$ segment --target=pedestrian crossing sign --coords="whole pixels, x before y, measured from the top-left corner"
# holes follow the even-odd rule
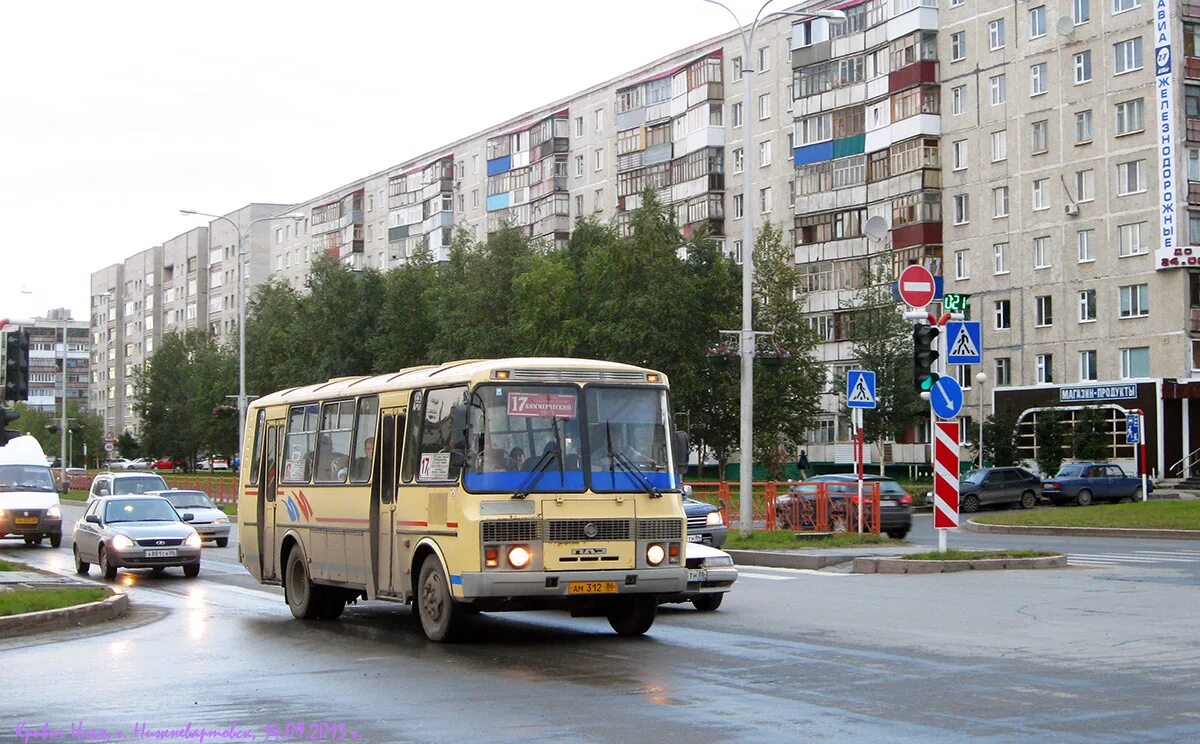
[[[982,363],[981,323],[977,321],[951,321],[946,324],[946,337],[948,346],[947,363],[961,365],[978,364]]]
[[[849,370],[847,378],[847,405],[851,408],[867,408],[872,409],[876,407],[876,395],[875,372],[868,370]]]

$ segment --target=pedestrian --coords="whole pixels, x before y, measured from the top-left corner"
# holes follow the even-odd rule
[[[806,450],[801,449],[797,462],[797,467],[799,472],[799,476],[802,481],[807,479],[807,472],[809,468],[809,462]]]

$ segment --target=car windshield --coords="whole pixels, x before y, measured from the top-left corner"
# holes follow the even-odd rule
[[[162,494],[176,509],[187,508],[217,508],[204,492],[198,491],[178,491],[176,492],[167,492]]]
[[[104,522],[109,523],[151,521],[161,521],[172,522],[179,521],[179,517],[172,505],[164,498],[147,498],[145,499],[120,499],[109,501],[105,508]]]
[[[44,465],[0,465],[0,492],[23,491],[48,492],[55,492],[55,484],[49,468]]]
[[[668,435],[671,430],[667,392],[663,389],[590,386],[585,392],[588,427],[589,466],[592,489],[599,492],[677,489],[677,479]]]
[[[129,495],[140,494],[152,491],[163,491],[169,488],[161,476],[153,475],[143,475],[145,476],[121,477],[114,477],[112,495]]]
[[[983,483],[987,475],[988,471],[984,470],[972,470],[961,476],[960,481],[977,485]]]
[[[1059,470],[1055,477],[1069,477],[1080,476],[1082,473],[1082,467],[1077,465],[1064,465]]]

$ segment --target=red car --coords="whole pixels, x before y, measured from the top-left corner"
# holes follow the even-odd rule
[[[177,462],[168,456],[157,460],[151,465],[151,469],[156,470],[182,471],[186,468],[182,462]]]

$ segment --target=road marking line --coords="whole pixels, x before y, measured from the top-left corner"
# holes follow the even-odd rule
[[[1110,560],[1152,563],[1165,562],[1200,562],[1200,559],[1190,558],[1175,558],[1110,554],[1073,554],[1082,558],[1105,559]]]
[[[788,581],[795,580],[796,577],[790,576],[783,576],[768,574],[762,574],[739,571],[738,578],[751,578],[775,581]]]

